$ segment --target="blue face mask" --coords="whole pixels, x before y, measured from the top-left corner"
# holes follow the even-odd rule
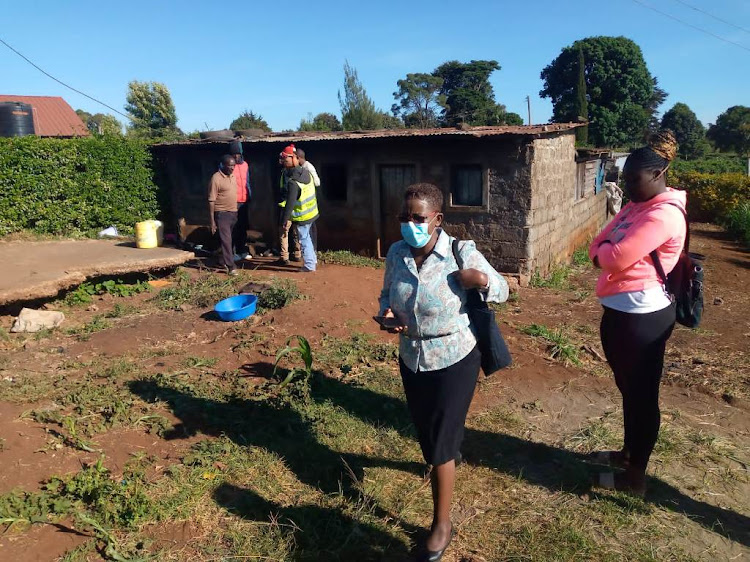
[[[433,221],[431,220],[425,223],[404,222],[400,223],[400,230],[403,238],[409,246],[416,248],[422,248],[428,243],[431,238],[431,234],[429,232],[429,224]]]

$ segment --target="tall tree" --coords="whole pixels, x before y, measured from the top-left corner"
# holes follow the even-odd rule
[[[440,65],[432,74],[444,80],[440,92],[446,99],[442,119],[445,126],[455,126],[462,122],[471,125],[494,125],[505,124],[506,107],[496,103],[493,88],[489,81],[490,74],[501,69],[499,62],[492,60],[473,60],[468,63],[462,63],[458,61],[449,61]]]
[[[271,129],[267,122],[262,117],[262,116],[246,109],[236,118],[231,122],[229,128],[232,130],[255,129],[260,129],[266,132],[271,132]]]
[[[75,111],[87,127],[91,133],[102,135],[122,135],[122,124],[112,115],[100,113],[92,114],[80,109]]]
[[[177,122],[176,110],[169,91],[164,84],[156,82],[147,82],[131,81],[128,85],[127,103],[125,107],[126,112],[131,116],[132,120],[129,126],[129,133],[136,135],[155,138],[182,134],[176,126]]]
[[[577,120],[588,121],[588,104],[585,75],[585,61],[582,49],[578,48],[578,80],[576,86],[576,106]],[[588,143],[588,124],[576,129],[576,141],[584,146]]]
[[[679,144],[679,154],[683,157],[689,159],[697,158],[704,155],[708,151],[709,147],[706,138],[706,131],[704,126],[698,119],[695,113],[685,103],[677,103],[663,115],[661,122],[661,127],[673,131]]]
[[[721,151],[734,151],[741,155],[750,156],[750,107],[744,106],[731,106],[717,118],[717,122],[708,129],[708,136]]]
[[[397,82],[398,91],[393,94],[398,103],[392,106],[393,114],[402,118],[404,123],[407,127],[429,128],[437,126],[440,118],[439,112],[446,109],[446,96],[440,92],[445,80],[441,77],[424,73],[409,73],[405,78]]]
[[[624,37],[609,37],[601,36],[582,39],[563,49],[559,56],[540,73],[545,85],[539,95],[551,99],[553,104],[553,120],[560,122],[577,120],[576,86],[578,79],[578,63],[579,51],[583,53],[585,64],[585,77],[590,122],[589,131],[590,142],[602,146],[619,146],[640,143],[666,94],[657,85],[646,64],[640,47],[631,40]]]
[[[299,131],[320,131],[325,132],[342,130],[342,126],[340,121],[337,116],[331,113],[324,112],[318,114],[313,117],[312,114],[308,114],[308,118],[302,119],[299,127]]]
[[[344,85],[343,94],[339,90],[338,97],[342,114],[342,124],[344,130],[360,130],[377,129],[383,127],[383,113],[377,109],[372,99],[368,96],[364,87],[358,77],[357,70],[346,61],[344,67]]]
[[[390,129],[401,129],[405,127],[404,122],[397,116],[391,114],[382,110],[378,110],[378,114],[380,121],[379,128]]]
[[[514,112],[508,112],[506,111],[503,117],[504,121],[503,125],[520,126],[524,125],[524,121],[522,117],[518,114]]]

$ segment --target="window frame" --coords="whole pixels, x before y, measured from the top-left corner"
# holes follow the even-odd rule
[[[449,169],[447,197],[447,209],[460,212],[486,212],[489,208],[489,168],[482,162],[468,162],[454,163],[450,164]],[[453,196],[454,198],[453,190],[454,182],[459,168],[479,168],[481,176],[481,203],[478,205],[463,205],[454,203]]]

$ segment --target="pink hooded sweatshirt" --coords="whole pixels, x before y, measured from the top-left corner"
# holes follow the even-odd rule
[[[645,202],[629,202],[592,242],[588,253],[591,259],[597,258],[602,271],[596,286],[596,296],[603,297],[626,292],[641,291],[662,284],[649,253],[655,249],[666,274],[670,273],[679,259],[686,237],[686,222],[682,212],[686,207],[686,192],[667,187],[667,192],[658,195]]]

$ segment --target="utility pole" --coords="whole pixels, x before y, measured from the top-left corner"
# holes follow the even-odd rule
[[[528,125],[531,125],[532,123],[531,112],[531,107],[530,96],[527,95],[526,99],[527,103],[528,111]]]

